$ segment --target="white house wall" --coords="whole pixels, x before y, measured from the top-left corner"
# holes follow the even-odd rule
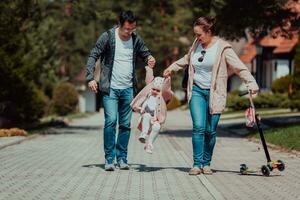
[[[86,112],[86,102],[84,96],[81,94],[79,94],[79,112],[83,113]]]
[[[84,91],[81,93],[83,97],[85,100],[85,112],[95,112],[96,110],[96,98],[95,94],[87,90],[88,91]]]
[[[273,76],[273,80],[274,80],[287,75],[290,73],[289,68],[289,60],[279,59],[275,60],[276,63],[277,61],[277,67],[275,67],[275,62],[274,65]]]

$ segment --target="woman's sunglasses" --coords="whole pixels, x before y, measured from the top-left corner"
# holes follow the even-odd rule
[[[201,55],[198,59],[199,62],[202,62],[204,60],[204,56],[206,52],[207,51],[203,50],[201,51]]]

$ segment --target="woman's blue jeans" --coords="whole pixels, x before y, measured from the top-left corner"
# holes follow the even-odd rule
[[[110,89],[110,95],[103,95],[103,102],[105,122],[104,129],[104,148],[106,163],[112,164],[116,156],[118,163],[122,159],[127,164],[127,151],[130,135],[131,125],[130,125],[132,113],[132,109],[130,104],[133,99],[133,88],[129,88],[125,89]],[[117,142],[116,139],[116,127],[118,121],[118,131]]]
[[[216,141],[216,130],[220,116],[220,114],[215,114],[211,115],[209,111],[209,103],[210,89],[203,89],[193,84],[192,95],[190,102],[190,111],[193,123],[192,139],[193,149],[193,153],[194,167],[198,167],[201,168],[205,166],[209,166],[212,158],[213,151]]]

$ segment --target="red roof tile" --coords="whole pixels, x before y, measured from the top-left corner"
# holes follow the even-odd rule
[[[252,43],[247,43],[245,47],[244,48],[243,52],[240,56],[241,61],[245,63],[249,63],[255,58],[256,54],[256,49],[255,44],[251,42]]]
[[[279,36],[274,38],[275,37],[270,36],[272,35],[268,35],[266,36],[261,40],[260,40],[259,44],[263,47],[274,47],[278,46],[283,42],[284,38]]]
[[[296,45],[297,45],[298,41],[298,35],[293,35],[292,39],[284,39],[279,46],[276,47],[273,51],[274,54],[287,53],[291,52]]]

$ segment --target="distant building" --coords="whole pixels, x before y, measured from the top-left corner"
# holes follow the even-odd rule
[[[295,49],[298,42],[298,32],[294,32],[291,38],[287,38],[282,36],[274,37],[269,35],[263,38],[257,43],[251,40],[245,45],[241,54],[240,53],[240,58],[245,64],[254,76],[259,85],[261,89],[271,90],[272,83],[274,80],[286,75],[293,73],[294,69],[294,58],[296,53]],[[241,81],[236,78],[238,77],[232,77],[230,83],[230,90],[240,89],[244,89],[244,86]]]

